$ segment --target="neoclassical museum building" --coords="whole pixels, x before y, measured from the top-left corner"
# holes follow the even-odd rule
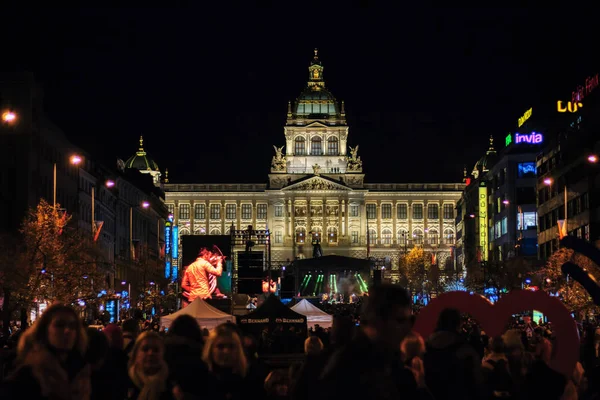
[[[166,201],[181,235],[227,235],[232,225],[237,229],[244,229],[250,224],[256,229],[270,229],[272,242],[271,260],[283,262],[294,257],[307,258],[312,256],[312,238],[319,237],[324,255],[334,254],[359,258],[372,257],[384,260],[394,271],[402,254],[417,245],[434,254],[440,267],[449,265],[455,238],[455,206],[464,188],[464,183],[404,183],[366,184],[363,162],[358,154],[359,146],[348,148],[349,128],[346,121],[344,102],[339,103],[326,87],[323,77],[323,67],[316,51],[308,69],[309,74],[307,86],[293,103],[288,103],[283,147],[273,146],[275,151],[271,164],[271,172],[266,183],[180,184],[165,183]]]

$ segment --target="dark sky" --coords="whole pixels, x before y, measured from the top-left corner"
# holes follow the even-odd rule
[[[171,182],[266,182],[274,145],[284,145],[283,128],[288,100],[294,100],[306,85],[307,69],[315,47],[319,48],[326,84],[338,100],[345,100],[351,145],[359,144],[367,182],[427,182],[460,181],[464,163],[470,168],[487,148],[487,139],[491,133],[500,141],[516,124],[516,119],[537,102],[567,95],[589,75],[597,73],[598,34],[596,10],[548,11],[517,9],[456,10],[440,9],[390,9],[385,12],[364,8],[339,9],[333,13],[317,10],[234,9],[227,10],[217,11],[201,7],[173,9],[72,9],[2,12],[0,68],[15,65],[33,70],[45,89],[45,107],[49,116],[77,144],[112,163],[116,157],[126,159],[136,151],[139,134],[144,135],[146,148],[162,169],[169,168]]]

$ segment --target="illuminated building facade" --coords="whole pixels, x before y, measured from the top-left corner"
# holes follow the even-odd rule
[[[568,98],[557,101],[556,115],[561,117],[548,145],[539,155],[536,161],[537,174],[538,228],[539,258],[544,260],[559,248],[560,235],[576,236],[597,244],[600,238],[600,178],[598,158],[600,154],[600,121],[598,117],[600,102],[598,95],[599,78],[597,74],[586,79],[584,83],[576,88]]]
[[[465,185],[461,183],[418,184],[366,184],[362,161],[358,153],[358,147],[348,148],[349,128],[346,121],[344,102],[339,103],[326,87],[323,77],[323,66],[316,52],[308,70],[308,85],[294,103],[288,103],[287,120],[284,129],[283,146],[275,148],[267,183],[213,184],[192,183],[184,184],[165,183],[166,202],[182,235],[211,235],[228,234],[232,226],[236,229],[244,229],[250,224],[256,229],[269,229],[271,233],[272,261],[277,262],[312,256],[312,238],[320,239],[324,255],[334,254],[359,258],[373,257],[384,260],[389,270],[397,271],[400,257],[414,246],[424,246],[427,252],[435,253],[440,267],[453,267],[450,256],[455,237],[455,206]],[[393,273],[385,273],[384,278],[395,279]]]
[[[105,279],[94,284],[99,293],[121,293],[131,288],[135,295],[140,292],[145,280],[159,283],[164,269],[164,256],[161,251],[164,240],[164,224],[167,214],[163,191],[153,183],[157,182],[156,178],[149,179],[144,173],[157,174],[153,168],[150,172],[137,171],[138,160],[133,158],[131,168],[126,168],[123,160],[109,166],[100,163],[83,150],[72,144],[66,134],[44,115],[43,90],[30,72],[0,75],[0,232],[12,234],[17,231],[28,210],[44,199],[50,204],[55,203],[72,216],[72,223],[77,225],[84,237],[95,242]],[[139,206],[145,201],[149,204],[145,209]],[[77,163],[73,162],[73,155],[77,155]],[[150,165],[156,165],[150,159]]]
[[[490,146],[484,157],[478,161],[469,178],[465,176],[465,180],[468,184],[457,207],[457,263],[460,268],[475,267],[484,261],[501,261],[516,256],[537,257],[536,175],[535,160],[540,150],[540,145],[543,141],[543,135],[537,133],[530,136],[537,139],[518,141],[513,139],[521,134],[508,134],[504,141],[504,148],[498,152],[494,148],[493,139],[490,137]],[[527,122],[520,117],[519,121],[523,127]]]

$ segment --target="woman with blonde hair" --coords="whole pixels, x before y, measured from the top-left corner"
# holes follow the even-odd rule
[[[169,379],[169,371],[164,356],[165,347],[161,336],[157,333],[153,331],[146,331],[138,336],[133,347],[128,366],[128,373],[131,383],[128,392],[128,399],[147,400],[167,400],[179,398],[174,394],[180,392],[179,388],[172,384]]]
[[[248,376],[248,364],[241,340],[234,326],[223,324],[215,328],[210,334],[203,348],[202,358],[208,368],[209,373],[213,379],[209,381],[213,384],[208,388],[207,398],[216,399],[231,399],[264,398],[263,382],[255,381]]]
[[[87,347],[87,335],[77,314],[71,307],[61,304],[52,304],[21,337],[17,349],[17,366],[14,372],[0,387],[0,398],[54,399],[67,400],[89,400],[91,393],[90,368],[85,361],[85,354]]]

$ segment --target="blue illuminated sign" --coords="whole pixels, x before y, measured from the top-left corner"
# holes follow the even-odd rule
[[[172,251],[172,255],[173,259],[178,259],[178,226],[173,226],[172,229],[172,245],[171,243]]]
[[[166,261],[165,264],[165,278],[170,278],[171,276],[171,263],[170,261]]]
[[[114,323],[117,322],[118,318],[119,302],[117,299],[111,299],[106,302],[105,310],[109,313],[110,317],[110,323]]]
[[[527,162],[523,163],[519,163],[518,166],[518,176],[519,178],[526,177],[535,177],[536,175],[536,164],[533,162]]]

